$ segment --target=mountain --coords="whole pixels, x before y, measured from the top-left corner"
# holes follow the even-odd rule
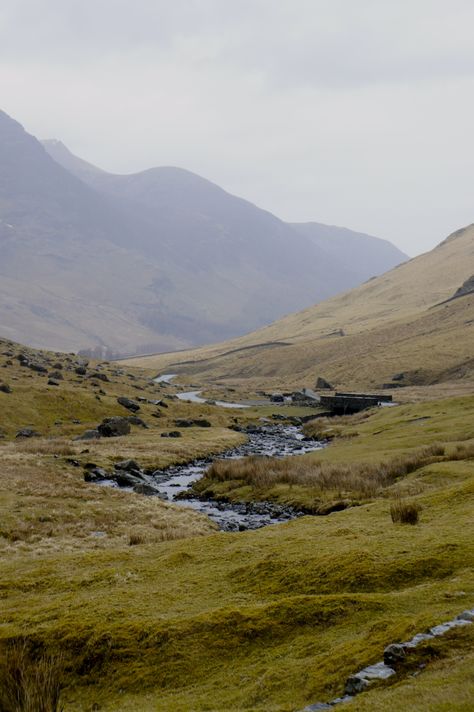
[[[227,382],[249,389],[265,386],[279,388],[312,385],[319,375],[326,377],[338,388],[379,388],[384,384],[399,385],[426,384],[452,379],[474,379],[474,292],[471,285],[474,272],[474,224],[453,234],[434,249],[352,290],[285,318],[244,337],[203,349],[178,354],[133,361],[138,365],[193,374],[193,379],[205,383]]]
[[[278,317],[343,290],[359,281],[348,260],[321,248],[310,237],[250,203],[233,196],[203,178],[178,168],[156,168],[126,176],[109,174],[72,155],[59,141],[46,141],[44,146],[6,114],[0,111],[0,333],[13,340],[22,341],[38,347],[73,350],[100,345],[122,353],[170,350],[227,338],[258,328]],[[397,252],[397,262],[406,256]]]

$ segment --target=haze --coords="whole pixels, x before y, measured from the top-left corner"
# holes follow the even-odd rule
[[[0,65],[1,107],[37,136],[62,139],[73,152],[110,171],[127,173],[158,165],[178,165],[197,173],[289,221],[315,220],[344,226],[387,238],[412,255],[431,248],[453,230],[474,221],[471,190],[474,93],[473,4],[467,0],[440,2],[433,0],[389,1],[351,0],[238,0],[136,0],[132,3],[121,0],[4,0],[0,9]]]

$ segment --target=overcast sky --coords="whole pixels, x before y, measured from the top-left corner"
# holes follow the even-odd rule
[[[316,221],[345,226],[389,239],[412,255],[431,248],[451,231],[474,221],[473,181],[474,85],[474,4],[473,0],[157,0],[2,0],[0,6],[0,106],[39,138],[61,138],[73,152],[112,172],[132,172],[158,165],[175,165],[192,170],[289,221]]]

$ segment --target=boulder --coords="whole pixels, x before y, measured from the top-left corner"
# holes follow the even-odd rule
[[[194,421],[194,425],[198,427],[201,427],[206,428],[211,427],[211,422],[205,419],[195,419]]]
[[[87,374],[87,370],[85,366],[77,366],[74,370],[77,375],[81,375],[82,376]]]
[[[111,417],[103,420],[101,424],[97,428],[101,436],[106,437],[116,437],[129,434],[131,430],[130,424],[126,418],[118,417]]]
[[[194,423],[194,421],[189,419],[175,419],[174,424],[178,427],[184,428],[188,427],[192,427]]]
[[[137,416],[128,416],[126,418],[129,423],[136,426],[139,426],[145,429],[149,429],[147,423]]]
[[[152,485],[148,483],[140,483],[133,487],[134,492],[140,494],[148,496],[158,495],[160,494],[159,490]]]
[[[392,644],[385,648],[384,653],[384,663],[389,666],[402,662],[406,656],[406,646],[402,644]]]
[[[120,487],[134,487],[142,483],[142,478],[134,474],[127,472],[118,471],[110,476]]]
[[[39,437],[40,435],[39,433],[34,430],[35,429],[28,427],[26,427],[19,430],[16,435],[16,438],[24,438]]]
[[[84,480],[87,482],[96,482],[104,480],[109,478],[109,474],[103,468],[97,467],[93,467],[95,468],[87,470],[84,474]]]
[[[114,466],[116,470],[121,470],[131,472],[140,472],[141,469],[139,465],[135,460],[131,459],[127,459],[116,463]]]
[[[48,374],[49,378],[56,380],[63,380],[63,375],[60,371],[56,370],[54,370]]]
[[[317,378],[315,385],[315,389],[318,390],[334,390],[333,386],[324,378],[320,376],[320,377]]]
[[[161,436],[162,437],[178,438],[182,437],[182,435],[180,431],[172,431],[168,433],[162,433]]]
[[[51,386],[55,386],[57,387],[60,385],[58,381],[51,378],[49,378],[47,384]]]
[[[101,437],[99,430],[95,429],[91,429],[87,430],[82,434],[72,439],[75,441],[84,441],[98,439]]]
[[[126,397],[118,397],[117,402],[125,408],[133,412],[136,412],[140,410],[140,406],[137,403],[130,399]]]
[[[48,369],[44,366],[38,363],[34,362],[28,364],[28,367],[33,371],[39,373],[47,373]]]
[[[0,384],[0,392],[7,393],[5,394],[10,394],[12,391],[11,387],[9,385],[2,383],[4,384]]]

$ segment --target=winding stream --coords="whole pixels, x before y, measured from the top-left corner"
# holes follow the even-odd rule
[[[296,518],[303,513],[289,506],[281,505],[270,502],[255,502],[233,503],[202,498],[193,493],[192,486],[197,480],[201,479],[213,461],[225,459],[239,459],[251,456],[264,456],[274,458],[281,458],[299,455],[320,449],[325,445],[319,441],[305,438],[299,426],[283,424],[274,424],[268,421],[259,425],[250,425],[240,430],[247,435],[247,441],[216,456],[199,459],[189,463],[169,467],[165,469],[145,472],[132,460],[116,464],[116,472],[108,472],[93,465],[85,475],[85,479],[100,484],[160,497],[201,512],[217,523],[220,529],[226,531],[240,531],[258,528]],[[199,391],[191,391],[177,394],[179,399],[203,402],[199,397]],[[174,374],[165,374],[155,379],[157,383],[170,383]],[[225,407],[246,407],[241,404],[236,404],[219,401],[215,404]]]
[[[324,446],[318,441],[305,439],[299,427],[283,425],[268,425],[252,428],[247,442],[216,457],[197,460],[189,464],[173,466],[164,470],[155,472],[152,477],[153,484],[162,497],[204,513],[217,523],[222,531],[239,531],[258,528],[272,524],[290,520],[301,514],[292,508],[276,505],[269,502],[261,502],[234,504],[209,500],[202,500],[192,496],[190,489],[193,483],[200,479],[215,459],[237,459],[253,455],[279,458],[302,454],[320,449]]]

